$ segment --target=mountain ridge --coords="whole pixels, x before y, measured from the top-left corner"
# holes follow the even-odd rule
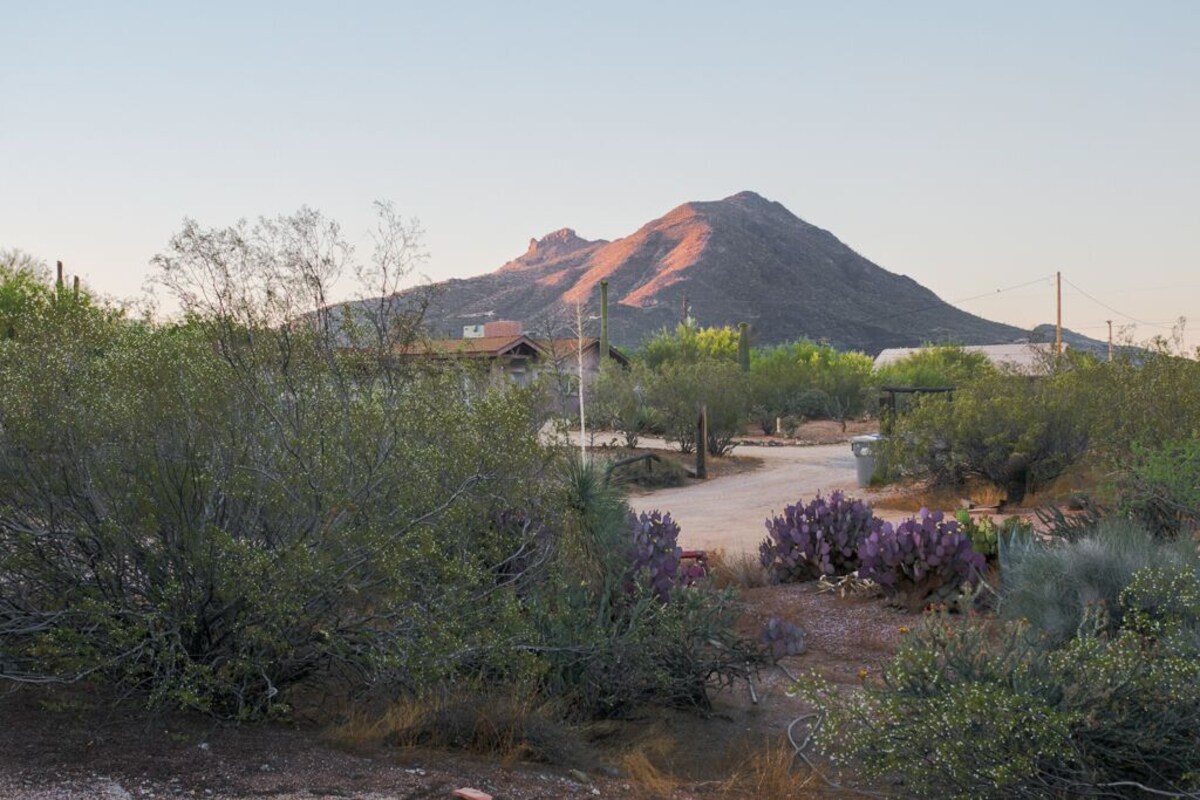
[[[481,317],[520,320],[533,333],[561,333],[570,327],[576,303],[598,307],[598,283],[609,281],[610,337],[615,344],[630,348],[652,333],[679,322],[685,302],[702,325],[751,324],[757,344],[773,344],[805,337],[874,354],[887,347],[917,346],[932,341],[956,341],[965,344],[996,344],[1028,338],[1029,333],[1017,327],[987,320],[950,305],[908,276],[893,273],[861,256],[829,231],[801,219],[779,203],[747,190],[719,200],[685,202],[621,238],[588,240],[567,226],[530,240],[526,252],[484,275],[434,284],[426,319],[434,335],[460,337],[463,325],[478,323]]]

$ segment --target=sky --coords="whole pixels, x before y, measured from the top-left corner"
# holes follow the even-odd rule
[[[208,228],[313,207],[336,219],[366,256],[373,201],[387,200],[425,229],[423,277],[435,280],[484,274],[525,251],[529,239],[567,225],[586,238],[618,238],[685,201],[718,199],[748,188],[781,203],[883,267],[908,275],[967,311],[1025,327],[1054,320],[1054,272],[1064,274],[1063,325],[1102,339],[1108,318],[1138,340],[1166,332],[1179,316],[1191,319],[1187,345],[1200,346],[1200,3],[1194,2],[714,2],[497,3],[485,2],[0,2],[0,245],[59,261],[99,293],[124,298],[141,293],[156,255],[188,216]]]

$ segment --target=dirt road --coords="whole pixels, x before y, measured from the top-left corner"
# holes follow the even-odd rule
[[[763,459],[765,465],[759,469],[706,482],[689,481],[687,485],[630,498],[630,503],[638,512],[656,509],[670,512],[681,526],[680,545],[687,549],[724,549],[728,552],[743,551],[755,552],[765,535],[764,519],[800,499],[809,500],[819,491],[824,495],[837,488],[862,497],[864,491],[857,489],[854,457],[848,444],[797,447],[768,447],[738,448],[737,453]],[[661,441],[646,440],[644,447],[666,447]]]

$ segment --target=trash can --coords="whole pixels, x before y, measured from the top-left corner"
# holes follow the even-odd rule
[[[879,448],[883,438],[879,433],[852,437],[850,441],[852,451],[856,460],[857,482],[859,487],[869,487],[876,472],[880,458]]]

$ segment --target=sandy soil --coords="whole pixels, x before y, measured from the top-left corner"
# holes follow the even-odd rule
[[[681,526],[680,545],[688,549],[723,549],[728,552],[755,552],[765,535],[764,521],[788,505],[839,489],[867,500],[873,499],[877,493],[858,487],[854,457],[848,443],[808,446],[748,447],[737,451],[763,460],[763,466],[751,472],[738,473],[707,481],[688,481],[684,486],[641,493],[629,499],[635,511],[668,510]],[[879,515],[894,522],[912,514],[901,510],[882,510]],[[647,446],[665,446],[664,442],[649,440]]]

